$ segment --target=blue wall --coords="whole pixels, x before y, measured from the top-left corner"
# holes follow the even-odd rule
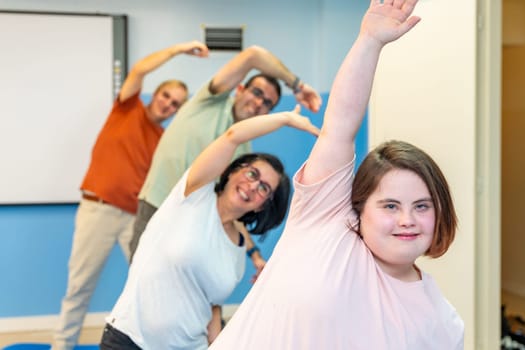
[[[0,283],[2,290],[0,300],[0,318],[59,314],[61,299],[66,290],[67,266],[72,240],[77,204],[63,205],[0,206]],[[253,144],[255,151],[263,151],[275,154],[282,159],[290,177],[306,158],[315,141],[314,136],[289,128],[284,128],[274,133],[255,140]],[[90,306],[89,312],[103,312],[111,309],[121,291],[127,275],[127,265],[120,248],[116,245],[103,272]],[[239,303],[249,290],[251,285],[249,281],[254,272],[251,262],[247,261],[247,271],[244,279],[229,299],[228,303]],[[282,226],[270,233],[265,241],[259,244],[264,257],[269,258],[282,230]],[[365,121],[358,135],[357,143],[358,165],[367,152],[367,122]],[[290,110],[295,106],[295,99],[291,95],[283,96],[275,111]],[[310,116],[313,123],[321,127],[324,109],[315,115],[303,110],[303,114]],[[325,107],[328,95],[324,93],[323,99]]]

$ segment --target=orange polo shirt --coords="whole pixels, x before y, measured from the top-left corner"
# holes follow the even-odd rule
[[[132,214],[136,214],[138,203],[138,195],[150,166],[154,151],[158,143],[163,131],[161,126],[147,119],[146,108],[137,94],[122,103],[116,100],[106,122],[99,134],[92,151],[90,165],[81,186],[82,190],[92,192],[104,201]]]

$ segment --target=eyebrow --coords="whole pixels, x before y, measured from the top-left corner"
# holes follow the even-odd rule
[[[179,101],[173,98],[169,92],[165,90],[163,90],[162,93],[164,96],[170,99],[171,99],[170,105],[171,105],[174,107],[180,107],[185,101],[185,99],[181,101]]]
[[[433,203],[433,202],[432,198],[424,198],[414,201],[414,205],[415,204],[421,203],[426,202],[424,203],[428,202]]]
[[[266,181],[261,178],[261,173],[259,169],[252,164],[250,164],[249,167],[250,167],[256,171],[259,179],[259,183],[263,183],[267,185],[273,193],[276,190],[274,189],[273,189],[270,183]]]
[[[401,204],[401,201],[391,198],[386,198],[384,199],[378,200],[377,203],[381,204],[388,203],[392,203]],[[426,197],[424,198],[423,198],[413,201],[412,204],[415,204],[425,202],[433,202],[431,198],[427,197]]]

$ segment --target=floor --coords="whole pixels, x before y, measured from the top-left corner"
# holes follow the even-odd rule
[[[50,343],[52,339],[52,331],[36,331],[32,332],[6,333],[0,333],[0,349],[7,345],[24,342],[27,343]],[[519,315],[525,318],[525,298],[502,290],[501,296],[502,304],[506,304],[507,315]],[[94,327],[90,328],[84,328],[81,334],[79,344],[98,344],[102,333],[102,327]]]
[[[40,343],[51,344],[53,335],[52,329],[48,331],[32,331],[22,332],[2,333],[0,330],[0,350],[4,348],[5,346],[17,343]],[[104,326],[98,327],[85,327],[82,331],[79,340],[79,344],[99,344]],[[230,318],[235,308],[230,308],[225,311],[225,314],[229,317],[225,317],[226,323]]]
[[[35,331],[31,332],[5,333],[0,333],[0,349],[8,345],[16,343],[43,343],[50,344],[52,340],[52,331]],[[102,332],[103,326],[100,327],[84,328],[82,332],[79,340],[79,344],[98,344],[100,340]]]

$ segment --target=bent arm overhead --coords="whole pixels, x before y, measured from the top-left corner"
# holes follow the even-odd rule
[[[189,194],[218,177],[230,163],[236,149],[239,145],[276,130],[283,126],[289,126],[297,129],[306,131],[314,135],[318,134],[319,130],[312,124],[308,118],[298,114],[301,108],[297,105],[294,111],[277,113],[259,116],[251,118],[235,123],[231,127],[208,146],[196,159],[193,163],[189,172],[186,186],[185,195]]]
[[[237,55],[219,70],[212,80],[210,87],[210,91],[214,94],[219,94],[233,89],[242,82],[250,71],[254,69],[280,80],[284,82],[287,86],[292,87],[296,81],[296,76],[274,55],[269,51],[259,46],[251,46]],[[318,111],[322,101],[318,93],[307,84],[301,83],[301,89],[297,90],[296,97],[301,104],[314,112]]]
[[[197,41],[177,44],[151,54],[140,60],[133,66],[124,82],[120,91],[119,98],[121,102],[122,102],[139,92],[142,87],[144,77],[148,74],[162,65],[172,58],[182,53],[199,57],[207,57],[209,52],[207,46]]]

